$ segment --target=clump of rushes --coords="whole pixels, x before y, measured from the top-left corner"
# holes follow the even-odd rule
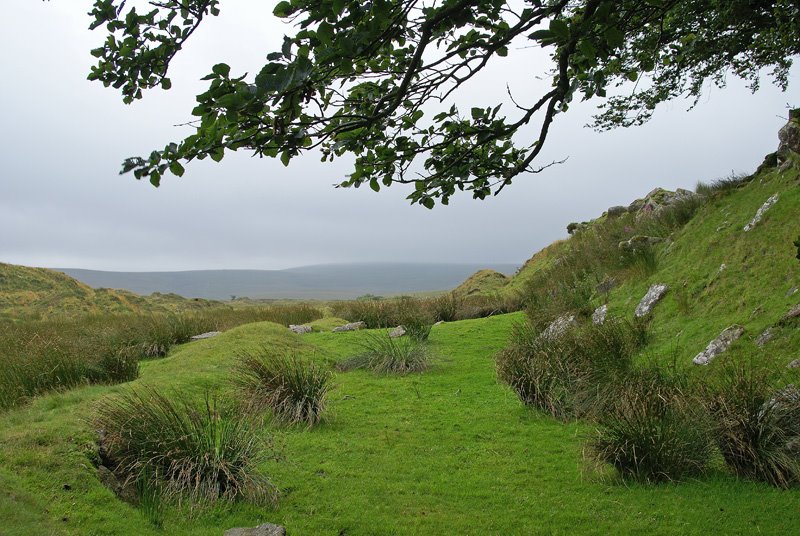
[[[150,388],[104,399],[99,405],[92,425],[102,432],[102,448],[109,468],[125,481],[138,483],[139,489],[158,490],[161,498],[178,502],[187,501],[194,505],[205,505],[219,500],[228,501],[242,500],[263,505],[274,504],[277,496],[274,486],[256,468],[265,459],[266,448],[250,422],[235,412],[218,408],[216,401],[207,396],[199,405],[183,399],[173,400]],[[143,497],[146,504],[149,497]]]
[[[337,365],[338,369],[343,371],[361,368],[365,368],[381,374],[405,374],[427,370],[430,366],[431,356],[427,344],[410,337],[391,338],[385,333],[374,333],[367,336],[360,344],[362,350],[360,354]]]
[[[432,324],[420,319],[414,319],[405,323],[404,326],[406,332],[405,335],[415,341],[420,343],[427,341],[432,328]]]
[[[312,427],[322,420],[327,400],[327,395],[332,387],[332,373],[321,364],[293,355],[276,354],[264,347],[258,353],[240,353],[235,369],[234,382],[241,391],[245,408],[252,412],[260,412],[269,409],[277,421],[289,424],[302,423]]]
[[[655,368],[630,374],[621,388],[614,403],[602,414],[598,416],[598,428],[589,443],[588,453],[595,461],[612,465],[623,478],[649,483],[678,480],[702,474],[705,470],[712,454],[713,448],[707,415],[700,404],[686,393],[686,385],[678,379],[668,377]]]
[[[716,424],[715,431],[716,441],[727,464],[738,476],[763,481],[780,488],[786,488],[800,483],[800,390],[790,385],[778,390],[774,388],[775,382],[767,371],[739,365],[728,369],[716,391],[711,397],[710,410]]]
[[[515,391],[523,403],[543,411],[560,420],[567,420],[590,416],[602,412],[629,370],[633,356],[646,339],[646,325],[619,320],[613,320],[601,325],[592,325],[581,328],[572,328],[557,336],[542,335],[532,323],[521,324],[515,329],[511,344],[497,355],[496,362],[498,379],[507,384]]]

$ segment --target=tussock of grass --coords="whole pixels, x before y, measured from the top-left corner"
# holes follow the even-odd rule
[[[710,409],[716,423],[715,434],[718,445],[727,464],[736,474],[745,478],[763,481],[778,487],[787,488],[800,482],[800,391],[792,387],[776,390],[773,376],[763,369],[746,368],[742,365],[729,367],[711,399]]]
[[[680,480],[688,477],[701,475],[705,470],[713,452],[710,428],[707,417],[698,401],[687,393],[686,386],[680,380],[667,376],[657,369],[641,371],[628,375],[607,410],[598,416],[598,428],[589,443],[588,453],[597,462],[613,465],[622,477],[649,483]]]
[[[275,419],[280,422],[291,424],[301,423],[311,426],[321,422],[326,405],[328,393],[332,387],[332,374],[321,364],[292,355],[275,354],[265,347],[259,353],[240,353],[235,370],[234,383],[239,388],[245,408],[249,411],[261,412],[270,408]]]
[[[530,324],[519,325],[515,330],[511,344],[497,355],[496,364],[498,379],[507,384],[516,392],[522,402],[545,412],[560,420],[566,420],[595,415],[602,412],[615,393],[631,366],[633,355],[646,341],[646,325],[617,320],[597,326],[593,325],[578,329],[570,330],[558,337],[544,337]]]
[[[336,366],[339,370],[344,371],[365,368],[381,374],[405,374],[425,371],[430,367],[431,355],[427,344],[409,337],[391,338],[385,333],[372,333],[360,342],[362,353],[341,362]]]
[[[165,499],[202,505],[220,500],[233,501],[242,499],[264,505],[274,504],[276,497],[274,486],[255,469],[266,455],[265,446],[252,425],[245,419],[227,410],[218,408],[216,402],[206,397],[204,403],[197,405],[184,400],[175,401],[150,388],[104,399],[98,406],[93,425],[104,433],[103,447],[114,472],[130,482],[139,482],[142,489],[157,490]]]

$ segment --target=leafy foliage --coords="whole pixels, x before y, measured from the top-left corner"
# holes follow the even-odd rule
[[[645,122],[660,102],[683,96],[698,98],[706,80],[722,87],[729,71],[749,81],[756,90],[761,69],[770,67],[776,84],[785,90],[793,56],[800,52],[800,7],[792,0],[754,2],[747,0],[559,0],[509,5],[501,0],[446,0],[426,5],[415,0],[358,2],[354,0],[279,1],[273,14],[294,21],[297,33],[285,37],[281,50],[268,54],[267,62],[253,78],[233,73],[226,63],[215,64],[206,78],[210,87],[196,98],[194,133],[147,156],[127,159],[122,169],[158,185],[167,171],[182,176],[185,163],[197,159],[221,160],[228,151],[247,149],[259,156],[279,157],[284,164],[305,151],[321,149],[324,161],[354,153],[354,170],[339,186],[368,186],[376,191],[395,183],[414,184],[409,200],[430,208],[438,201],[444,204],[459,189],[481,199],[506,187],[521,173],[541,171],[550,165],[536,163],[553,121],[578,95],[584,99],[604,98],[609,90],[636,80],[635,88],[605,101],[595,126],[602,129]],[[92,28],[104,27],[108,34],[104,43],[92,52],[98,60],[89,77],[121,90],[126,103],[141,97],[143,90],[158,86],[169,89],[168,69],[171,61],[204,19],[218,13],[218,0],[149,1],[150,11],[140,14],[120,0],[95,0]],[[501,105],[475,105],[465,112],[452,103],[452,96],[467,89],[479,73],[510,50],[543,48],[550,52],[552,68],[536,74],[551,78],[550,90],[527,99],[512,96],[516,107],[507,114]]]

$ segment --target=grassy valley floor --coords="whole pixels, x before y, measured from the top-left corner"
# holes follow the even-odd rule
[[[365,332],[295,335],[272,323],[242,325],[215,338],[176,347],[165,359],[143,362],[139,381],[111,387],[93,386],[38,398],[30,405],[0,416],[0,534],[220,534],[227,528],[270,522],[285,525],[289,535],[547,534],[791,534],[800,526],[800,490],[782,491],[763,484],[738,480],[726,473],[721,464],[704,480],[654,486],[621,483],[610,471],[594,471],[583,458],[584,439],[591,431],[591,424],[562,424],[523,407],[513,393],[496,382],[493,355],[505,345],[514,323],[524,320],[520,313],[437,325],[430,336],[437,360],[427,373],[402,377],[378,376],[364,370],[337,374],[330,398],[329,422],[313,429],[264,427],[264,434],[277,455],[262,468],[283,493],[276,511],[239,503],[192,513],[172,507],[166,512],[163,529],[155,529],[140,510],[121,501],[98,481],[92,462],[94,434],[89,423],[94,403],[104,396],[147,384],[163,392],[194,396],[210,389],[229,397],[228,374],[237,352],[265,345],[331,362],[354,355]]]

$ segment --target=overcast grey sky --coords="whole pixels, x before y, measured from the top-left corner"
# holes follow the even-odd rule
[[[123,158],[143,154],[179,138],[185,131],[173,126],[189,119],[194,95],[205,86],[200,80],[216,62],[227,61],[235,73],[255,72],[289,29],[270,15],[274,2],[222,2],[222,16],[207,21],[173,65],[171,92],[157,90],[130,106],[123,105],[118,92],[85,80],[92,61],[89,50],[101,42],[103,33],[87,31],[89,0],[4,0],[0,31],[0,96],[4,124],[0,134],[0,261],[28,265],[120,270],[172,270],[225,268],[273,269],[315,263],[362,261],[522,262],[538,249],[565,235],[566,224],[595,217],[611,205],[626,204],[657,186],[693,188],[697,181],[722,177],[733,171],[752,171],[777,145],[776,132],[785,121],[787,103],[798,103],[795,85],[785,95],[769,84],[753,96],[739,80],[731,79],[728,89],[709,88],[696,110],[686,113],[687,103],[669,103],[646,126],[599,134],[583,127],[592,114],[594,103],[577,105],[556,121],[543,160],[569,158],[566,163],[539,175],[520,177],[499,196],[480,202],[465,194],[432,211],[408,204],[403,186],[379,192],[333,188],[350,170],[348,158],[324,164],[312,155],[293,160],[288,169],[275,160],[250,158],[246,153],[226,157],[220,165],[207,161],[190,164],[183,178],[165,177],[160,189],[116,173]],[[505,99],[505,79],[517,95],[535,95],[542,82],[533,78],[547,67],[542,55],[530,49],[514,51],[458,99],[460,104],[485,106]]]

